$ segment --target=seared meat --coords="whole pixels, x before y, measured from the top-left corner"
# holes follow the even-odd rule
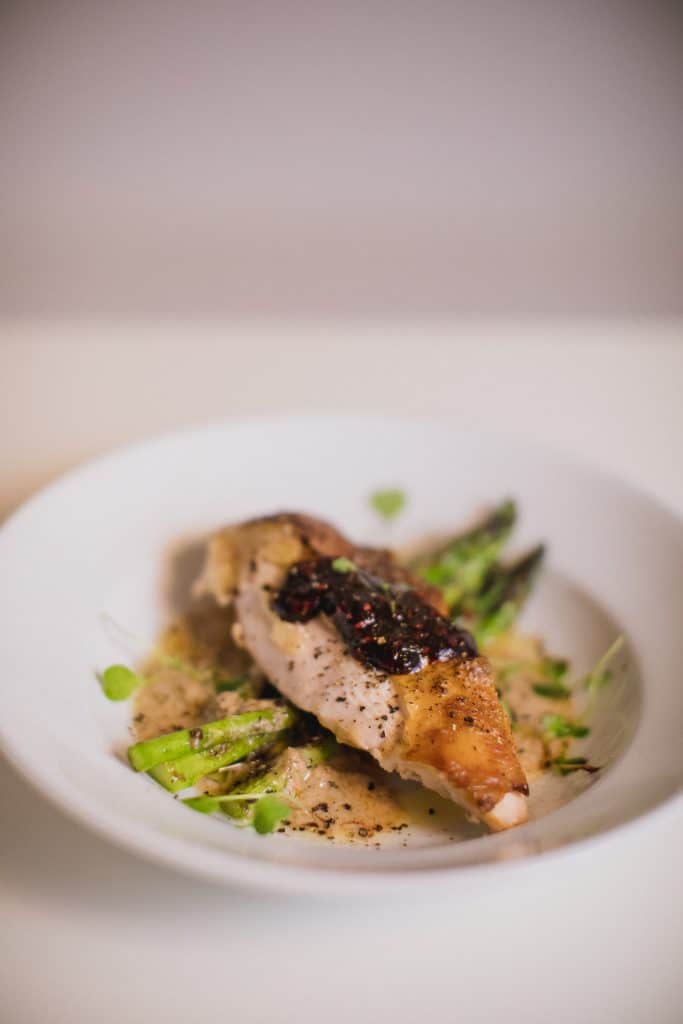
[[[223,605],[235,601],[238,637],[276,687],[295,704],[311,713],[342,742],[369,752],[383,768],[414,780],[455,801],[497,831],[526,821],[528,785],[514,749],[508,718],[499,704],[488,662],[457,638],[439,656],[445,660],[421,660],[418,648],[416,670],[391,673],[358,655],[386,642],[386,637],[372,638],[368,647],[343,642],[336,611],[328,605],[306,621],[286,621],[277,610],[277,598],[289,572],[305,560],[317,559],[329,570],[329,559],[349,559],[358,577],[372,578],[391,595],[394,587],[398,602],[410,587],[411,610],[431,618],[448,639],[449,624],[432,610],[443,612],[439,594],[412,580],[387,551],[355,547],[328,524],[304,516],[282,514],[228,528],[212,538],[198,591],[209,592]]]

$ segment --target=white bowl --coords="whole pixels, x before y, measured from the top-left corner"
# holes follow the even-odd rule
[[[228,422],[126,448],[84,466],[36,496],[6,524],[0,535],[3,709],[0,736],[9,758],[36,786],[74,817],[129,848],[182,869],[215,879],[283,889],[336,891],[434,883],[462,881],[480,868],[589,841],[663,806],[672,814],[683,780],[683,629],[683,525],[674,515],[621,481],[566,456],[507,438],[460,433],[443,424],[355,416]],[[118,755],[126,742],[130,706],[107,703],[95,679],[95,669],[126,658],[101,620],[104,613],[150,644],[188,581],[181,558],[174,558],[174,580],[168,577],[169,558],[179,545],[227,522],[280,509],[299,509],[331,519],[352,537],[372,544],[399,545],[429,533],[451,530],[479,508],[510,494],[518,499],[522,516],[515,543],[521,546],[543,538],[549,545],[548,567],[524,617],[526,625],[543,633],[552,651],[570,655],[577,671],[587,670],[619,632],[627,641],[613,682],[603,691],[589,745],[590,757],[606,767],[578,795],[550,813],[508,833],[451,841],[442,839],[397,849],[348,848],[295,837],[261,836],[191,812],[146,779],[133,774]],[[406,512],[391,526],[379,522],[366,501],[372,490],[394,484],[410,494]]]

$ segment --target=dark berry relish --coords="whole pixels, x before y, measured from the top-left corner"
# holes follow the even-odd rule
[[[477,652],[473,637],[440,614],[412,588],[404,583],[387,583],[370,575],[344,559],[318,558],[297,563],[291,567],[272,606],[281,619],[292,622],[306,622],[323,613],[330,618],[354,657],[365,664],[392,675],[417,672],[430,662],[475,657]],[[342,568],[334,568],[341,562]]]

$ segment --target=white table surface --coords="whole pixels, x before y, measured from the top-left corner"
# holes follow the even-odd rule
[[[671,1022],[683,1020],[683,920],[680,878],[683,823],[663,814],[644,829],[628,830],[561,860],[537,860],[456,895],[445,885],[438,899],[348,900],[279,899],[221,889],[140,861],[71,823],[3,765],[0,887],[3,947],[0,959],[0,1020],[5,1024],[100,1022],[313,1021],[414,1022],[433,1013],[442,1021]],[[680,452],[683,439],[683,323],[484,324],[473,323],[357,324],[13,324],[0,324],[2,403],[0,510],[7,511],[42,483],[89,455],[130,439],[219,416],[267,411],[376,409],[428,413],[544,438],[610,466],[683,512]]]

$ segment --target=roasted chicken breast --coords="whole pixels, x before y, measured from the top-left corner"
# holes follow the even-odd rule
[[[210,592],[220,604],[235,603],[236,637],[283,695],[313,715],[342,742],[368,752],[384,767],[454,800],[495,831],[515,826],[527,820],[527,781],[516,754],[507,716],[499,704],[488,660],[477,655],[472,640],[446,620],[438,593],[410,578],[387,551],[356,547],[326,523],[298,514],[282,514],[229,527],[212,537],[197,592]]]

